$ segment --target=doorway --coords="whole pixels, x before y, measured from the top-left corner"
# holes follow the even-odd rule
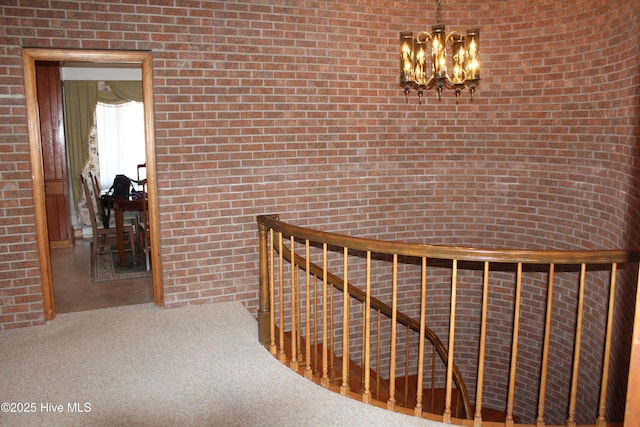
[[[156,266],[160,266],[158,225],[157,218],[157,196],[153,110],[152,56],[150,52],[122,51],[95,51],[27,48],[23,50],[23,65],[25,80],[25,94],[29,132],[30,156],[33,180],[33,187],[37,238],[42,284],[44,312],[47,320],[53,319],[56,313],[54,296],[45,195],[44,173],[42,163],[42,148],[35,66],[36,61],[51,61],[96,64],[136,64],[141,67],[143,92],[147,183],[151,256],[151,263]],[[152,268],[152,274],[154,303],[158,306],[163,305],[163,296],[161,268]]]

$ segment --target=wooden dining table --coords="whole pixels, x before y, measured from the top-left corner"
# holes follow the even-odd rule
[[[119,261],[119,265],[126,265],[125,250],[124,211],[142,211],[144,201],[142,197],[122,196],[116,196],[104,195],[101,197],[104,209],[113,209],[114,213],[117,238],[117,242]]]

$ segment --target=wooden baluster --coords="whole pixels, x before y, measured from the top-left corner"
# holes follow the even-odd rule
[[[363,355],[364,363],[364,380],[362,396],[362,402],[369,403],[371,398],[370,385],[370,361],[371,357],[370,350],[371,342],[370,344],[371,324],[370,326],[371,309],[371,252],[367,250],[366,261],[366,288],[364,314],[365,312],[364,321],[364,351]]]
[[[290,366],[294,371],[298,371],[297,349],[297,345],[296,341],[297,337],[297,314],[296,305],[297,301],[296,288],[297,290],[296,281],[296,274],[295,251],[294,245],[295,245],[294,237],[290,235],[291,277],[291,359]]]
[[[328,366],[328,330],[327,332],[328,324],[328,312],[327,314],[328,305],[327,300],[328,296],[327,287],[328,287],[327,280],[328,273],[327,258],[327,244],[323,242],[323,275],[322,282],[323,284],[322,311],[322,368],[321,385],[328,388],[329,387]]]
[[[409,373],[409,358],[410,342],[409,344],[410,338],[410,328],[407,324],[406,328],[405,341],[405,367],[404,372],[405,370],[404,377],[404,407],[408,407]]]
[[[329,355],[329,378],[334,379],[336,375],[334,366],[335,360],[335,353],[334,332],[335,334],[334,325],[334,320],[333,316],[334,312],[334,287],[332,284],[329,289],[329,349],[328,347]]]
[[[277,354],[277,350],[275,334],[275,282],[274,259],[274,230],[270,228],[269,259],[270,268],[269,277],[270,307],[270,353],[275,356]]]
[[[381,334],[380,330],[381,326],[381,311],[377,309],[377,338],[376,361],[376,399],[380,400],[380,382],[381,374],[380,376],[381,370]]]
[[[420,322],[418,360],[417,374],[416,397],[416,405],[414,409],[414,415],[419,417],[422,416],[422,411],[423,407],[422,403],[423,397],[423,386],[424,364],[424,351],[425,339],[426,317],[426,274],[427,270],[426,263],[426,257],[422,257],[421,272]]]
[[[443,421],[446,423],[451,423],[451,406],[452,384],[454,354],[455,332],[456,301],[457,289],[457,260],[454,258],[452,268],[451,306],[450,312],[449,343],[447,369],[446,378],[445,401],[445,407],[443,415]]]
[[[257,316],[258,324],[259,342],[272,351],[274,343],[271,332],[274,326],[271,322],[271,313],[273,313],[273,304],[271,303],[270,280],[270,271],[268,263],[271,247],[267,232],[267,227],[258,221],[259,235],[259,304]],[[97,178],[93,174],[92,181],[97,185]],[[99,195],[96,191],[96,196],[100,203]]]
[[[310,329],[313,333],[313,337],[312,341],[313,349],[311,352],[311,371],[317,373],[318,371],[318,275],[314,273],[313,278],[313,327]]]
[[[311,341],[312,337],[311,328],[311,286],[310,263],[310,243],[308,239],[305,242],[305,256],[306,260],[305,264],[306,274],[306,324],[305,337],[306,335],[305,344],[305,367],[304,374],[305,378],[311,378],[313,372],[311,366]]]
[[[299,265],[296,265],[296,280],[295,284],[296,288],[296,293],[295,291],[296,299],[295,309],[296,317],[296,330],[297,344],[296,348],[297,352],[297,360],[299,364],[304,362],[302,344],[302,321],[301,298],[301,293],[302,291],[300,274],[302,270]]]
[[[279,262],[279,342],[279,351],[278,349],[279,360],[284,363],[286,362],[286,357],[284,341],[284,332],[285,327],[284,320],[284,280],[283,267],[284,263],[283,244],[283,236],[281,232],[278,232]]]
[[[611,267],[611,272],[609,296],[608,314],[603,368],[599,406],[599,414],[596,422],[599,427],[606,427],[606,399],[608,384],[611,346],[615,300],[616,286],[617,264],[615,262]]]
[[[295,267],[295,281],[294,290],[292,287],[292,291],[295,291],[295,302],[294,306],[295,308],[294,312],[296,320],[295,321],[296,328],[295,332],[296,338],[296,360],[299,365],[303,361],[302,344],[301,302],[301,295],[300,274],[301,270],[300,266],[296,264],[292,266]]]
[[[580,352],[581,348],[582,329],[584,302],[584,293],[586,270],[586,264],[581,265],[577,316],[575,337],[574,346],[574,354],[571,384],[568,418],[566,422],[566,427],[576,427],[575,414],[579,369]]]
[[[395,397],[396,357],[396,338],[397,332],[396,328],[397,322],[397,261],[398,257],[397,254],[393,254],[392,290],[392,308],[391,331],[390,376],[389,374],[389,396],[387,404],[387,408],[393,410],[396,402]]]
[[[430,408],[430,412],[435,412],[435,402],[436,380],[437,354],[436,351],[435,346],[432,345],[432,354],[431,377],[431,385]]]
[[[460,391],[456,386],[456,394],[455,411],[453,411],[453,414],[457,414],[454,416],[461,418],[459,414],[460,414],[460,405],[462,400]]]
[[[518,263],[517,266],[516,291],[514,303],[514,316],[513,331],[512,348],[507,401],[507,411],[505,423],[507,427],[513,426],[514,422],[513,417],[515,386],[516,373],[517,355],[518,346],[521,296],[522,272],[522,263]]]
[[[345,396],[349,390],[349,361],[350,357],[349,350],[349,337],[350,319],[349,321],[350,313],[349,307],[350,301],[349,302],[348,275],[348,248],[344,246],[343,265],[344,282],[343,297],[343,333],[342,366],[342,382],[340,388],[340,393]]]
[[[361,369],[364,369],[365,362],[366,348],[365,350],[366,344],[366,339],[365,328],[366,322],[365,301],[361,305],[362,309],[361,316],[362,327],[361,332],[362,330],[361,349],[361,364],[360,362]],[[364,371],[361,371],[359,388],[362,399],[363,397],[365,386],[365,378]],[[366,291],[365,293],[365,300],[366,298]]]
[[[536,422],[537,427],[544,427],[545,423],[544,418],[546,389],[548,372],[548,366],[549,346],[551,330],[553,293],[554,277],[555,264],[550,264],[549,269],[546,313],[545,330],[542,359],[540,382],[538,405],[538,414]]]
[[[489,262],[484,262],[483,283],[482,311],[481,320],[480,344],[476,394],[476,405],[474,417],[474,427],[481,427],[482,423],[482,407],[483,387],[485,362],[486,342],[486,338],[488,302]]]
[[[314,279],[313,288],[313,328],[313,340],[312,363],[312,370],[317,373],[319,371],[317,358],[318,352],[318,292],[318,278],[317,274],[312,275]]]

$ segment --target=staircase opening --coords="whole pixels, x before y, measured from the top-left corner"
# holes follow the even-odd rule
[[[379,241],[321,232],[286,224],[271,216],[258,217],[260,237],[260,341],[282,362],[325,387],[366,402],[426,418],[463,424],[470,419],[477,426],[490,421],[512,424],[567,425],[620,422],[625,414],[614,397],[626,385],[617,371],[626,369],[625,358],[614,355],[619,328],[615,321],[618,287],[637,284],[640,253],[627,251],[533,251],[477,249]]]

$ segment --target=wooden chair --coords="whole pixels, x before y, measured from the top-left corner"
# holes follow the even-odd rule
[[[149,223],[148,206],[147,183],[146,178],[139,181],[142,189],[142,210],[139,216],[137,235],[138,237],[138,245],[141,249],[145,257],[146,267],[148,272],[150,269],[150,252]]]
[[[93,184],[93,189],[94,197],[96,200],[96,205],[99,213],[99,217],[102,218],[103,226],[107,228],[115,227],[114,217],[112,216],[110,210],[106,212],[101,199],[102,191],[97,175],[93,174],[93,172],[89,172],[89,177]],[[124,217],[125,221],[129,220],[137,233],[138,227],[138,214],[135,212],[126,211],[128,212],[124,212]]]
[[[115,227],[105,228],[98,225],[96,209],[94,205],[95,196],[92,196],[88,181],[82,173],[81,178],[83,186],[91,223],[93,235],[93,240],[91,258],[91,262],[95,270],[96,266],[97,256],[99,252],[105,252],[105,250],[110,253],[117,251],[111,248],[117,244],[117,231]],[[136,264],[136,252],[134,228],[133,224],[125,225],[125,234],[128,234],[130,249],[132,256],[133,263]]]
[[[139,164],[137,166],[137,180],[140,181],[143,179],[146,180],[146,161],[145,163]],[[144,169],[145,169],[145,177],[143,178],[141,178],[141,170]]]
[[[110,224],[111,220],[110,210],[105,210],[102,204],[101,195],[101,188],[99,183],[98,178],[93,172],[89,172],[89,177],[93,187],[93,193],[96,204],[96,208],[99,215],[99,219],[102,221],[103,227],[109,228],[109,227],[114,224]]]
[[[92,183],[93,187],[93,192],[96,203],[96,206],[100,207],[102,203],[100,199],[101,194],[101,190],[97,175],[90,171],[89,173],[89,177]]]
[[[148,209],[146,169],[146,162],[137,165],[137,181],[141,189],[144,198],[143,205],[143,210],[140,214],[138,222],[138,244],[145,256],[147,272],[150,270],[150,264],[149,247],[150,249],[149,238]],[[142,178],[141,171],[144,170],[144,178]]]

